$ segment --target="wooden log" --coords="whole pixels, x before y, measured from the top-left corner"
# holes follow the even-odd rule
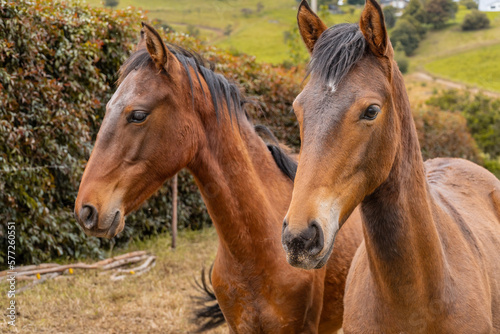
[[[50,268],[60,266],[60,264],[54,263],[43,263],[45,264],[34,265],[30,265],[17,267],[13,270],[7,270],[0,272],[0,277],[2,277],[8,275],[8,273],[14,272],[19,273],[27,271],[42,269]]]
[[[116,268],[122,266],[126,264],[135,263],[142,261],[148,258],[148,255],[141,255],[143,256],[138,256],[129,258],[125,258],[117,261],[115,261],[104,266],[102,266],[102,270],[108,270]]]

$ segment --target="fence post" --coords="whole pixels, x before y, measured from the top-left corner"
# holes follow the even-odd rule
[[[178,221],[177,214],[177,208],[178,186],[178,178],[177,174],[173,177],[172,184],[172,224],[171,222],[172,230],[172,249],[176,249],[177,229],[177,219]]]
[[[312,8],[313,12],[317,13],[318,8],[317,1],[318,0],[312,0]]]

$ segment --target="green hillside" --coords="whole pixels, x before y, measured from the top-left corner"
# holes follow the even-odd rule
[[[261,62],[280,63],[289,59],[289,49],[284,38],[284,33],[295,27],[298,2],[294,0],[275,0],[271,1],[257,0],[187,0],[183,1],[173,0],[120,0],[118,8],[124,8],[128,6],[134,6],[148,11],[147,15],[149,19],[159,19],[179,31],[186,32],[194,28],[199,31],[199,37],[214,45],[256,56],[257,61]],[[359,18],[360,9],[351,12],[346,8],[348,14],[338,15],[323,15],[324,20],[329,24],[344,22],[356,22]],[[86,0],[90,4],[96,6],[102,6],[102,0]],[[305,54],[305,48],[301,45],[297,46],[301,48]]]
[[[284,35],[296,27],[296,15],[298,0],[276,0],[272,1],[250,0],[120,0],[118,8],[132,6],[146,10],[149,20],[158,19],[179,31],[194,34],[211,44],[231,50],[256,56],[257,61],[277,64],[291,59],[291,47],[285,40]],[[491,28],[484,30],[463,32],[460,27],[465,15],[471,11],[461,5],[455,19],[449,22],[445,29],[429,31],[410,61],[410,71],[423,70],[438,76],[491,90],[500,91],[500,68],[500,12],[487,13],[491,23]],[[345,22],[358,22],[361,8],[351,8],[343,6],[344,14],[336,15],[320,12],[322,19],[329,25]],[[300,43],[294,43],[293,48],[300,51],[305,62],[307,58],[304,46]],[[87,0],[91,5],[102,6],[102,0]]]
[[[500,92],[500,12],[491,12],[487,13],[491,23],[490,29],[463,32],[459,26],[469,11],[462,6],[454,19],[444,30],[429,31],[411,59],[412,70],[424,70],[441,77],[486,89]]]

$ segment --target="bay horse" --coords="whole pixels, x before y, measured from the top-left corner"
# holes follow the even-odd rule
[[[303,2],[299,10],[299,27],[305,43],[313,51],[309,69],[310,79],[294,102],[294,109],[299,121],[302,143],[291,203],[284,222],[283,243],[289,261],[292,265],[308,269],[323,267],[330,255],[338,232],[349,225],[347,220],[353,210],[360,204],[364,238],[353,260],[348,276],[344,300],[344,333],[500,333],[500,181],[486,169],[463,159],[441,158],[423,161],[403,77],[394,59],[394,52],[388,37],[381,8],[375,0],[367,0],[359,24],[340,24],[327,29]],[[303,243],[294,240],[312,232],[320,247],[311,251],[302,247]]]
[[[237,86],[211,70],[200,56],[176,46],[164,43],[155,29],[143,23],[140,41],[136,50],[121,68],[118,88],[106,106],[106,112],[91,155],[83,175],[75,205],[75,214],[79,223],[87,234],[100,237],[113,237],[123,229],[126,215],[137,208],[167,180],[186,167],[194,176],[219,237],[219,244],[212,274],[212,284],[218,302],[232,333],[330,333],[340,329],[342,322],[344,286],[350,263],[362,239],[360,217],[353,217],[351,227],[339,236],[339,242],[345,242],[345,246],[334,253],[325,268],[313,272],[292,267],[286,262],[281,244],[281,223],[290,203],[296,164],[275,146],[270,151],[247,118],[242,107],[243,98]]]

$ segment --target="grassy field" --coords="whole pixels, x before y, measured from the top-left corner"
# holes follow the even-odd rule
[[[434,75],[489,90],[500,92],[500,12],[491,12],[487,14],[491,22],[491,28],[483,30],[464,32],[460,29],[460,24],[465,16],[470,11],[461,7],[454,21],[450,22],[449,26],[441,30],[428,32],[425,38],[421,43],[414,56],[410,58],[411,70],[424,70]]]
[[[3,313],[0,329],[1,333],[13,332],[26,333],[191,333],[197,327],[189,322],[193,306],[192,296],[201,294],[194,287],[194,278],[199,279],[202,266],[209,268],[213,261],[217,247],[217,236],[214,229],[207,229],[200,232],[180,232],[178,246],[174,252],[170,248],[170,238],[165,236],[136,244],[126,251],[149,250],[157,256],[156,266],[150,271],[140,276],[130,276],[122,281],[111,281],[108,274],[101,275],[96,271],[75,270],[75,275],[66,275],[39,285],[16,296],[16,303],[18,310],[16,329],[7,325],[5,314],[8,303],[5,292],[0,294],[0,303]],[[226,333],[228,328],[224,325],[210,333]],[[0,283],[0,291],[7,291],[7,283]],[[18,281],[18,288],[27,283]]]
[[[429,72],[434,73],[442,77],[474,85],[481,88],[500,92],[500,44],[484,47],[465,52],[452,56],[442,58],[425,65],[424,68]]]

